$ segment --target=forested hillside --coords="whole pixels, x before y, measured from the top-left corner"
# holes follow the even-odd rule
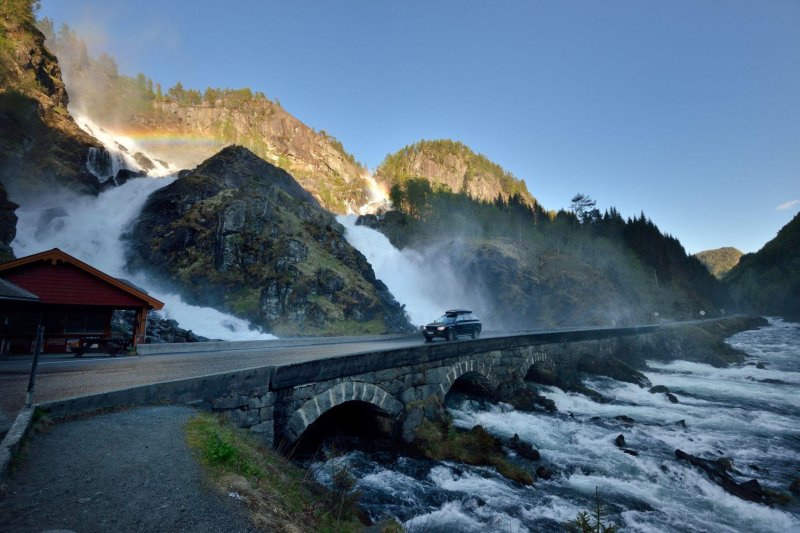
[[[716,249],[703,251],[696,254],[695,255],[716,278],[722,278],[728,272],[737,265],[743,253],[734,247],[724,247]]]
[[[375,178],[390,188],[397,185],[404,185],[415,178],[424,178],[431,183],[432,187],[457,193],[464,193],[477,200],[491,201],[499,197],[506,200],[516,195],[527,205],[532,206],[536,205],[536,201],[522,180],[518,179],[482,154],[477,154],[461,142],[449,140],[422,140],[387,156],[376,171]],[[413,195],[413,181],[409,192]]]
[[[779,231],[776,237],[767,243],[756,253],[742,256],[738,265],[725,276],[725,282],[729,287],[734,299],[740,307],[754,313],[782,316],[792,320],[800,320],[800,212]]]
[[[426,178],[407,179],[392,192],[400,211],[389,212],[381,218],[365,217],[362,222],[378,227],[398,246],[449,258],[469,300],[483,302],[485,315],[492,324],[521,328],[576,324],[632,324],[664,319],[683,319],[699,317],[702,310],[708,316],[718,315],[730,303],[725,289],[696,258],[687,255],[677,239],[661,233],[655,224],[643,215],[626,220],[612,207],[602,214],[587,195],[576,195],[570,211],[546,212],[538,206],[529,206],[517,196],[488,202],[478,201],[466,194],[434,189]]]
[[[224,147],[233,144],[244,146],[260,157],[288,171],[328,209],[337,213],[343,213],[367,203],[369,187],[364,178],[367,171],[334,137],[325,132],[312,129],[284,110],[277,99],[270,99],[263,93],[249,89],[209,88],[202,89],[186,88],[178,81],[173,87],[163,88],[143,74],[132,77],[121,74],[114,59],[105,53],[94,59],[88,54],[85,42],[65,24],[56,31],[52,21],[46,18],[38,23],[50,47],[58,57],[63,69],[66,86],[73,98],[71,109],[86,116],[101,125],[135,138],[153,155],[186,168],[195,166]]]

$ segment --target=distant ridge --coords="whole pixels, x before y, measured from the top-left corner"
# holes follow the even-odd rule
[[[493,201],[499,197],[506,200],[515,195],[519,196],[523,203],[532,206],[536,205],[536,201],[527,188],[525,183],[483,155],[475,152],[460,141],[446,140],[422,140],[387,156],[376,171],[375,178],[390,187],[414,178],[424,178],[436,186],[444,187],[455,193],[465,193],[476,200]]]
[[[695,256],[714,276],[720,279],[728,272],[738,264],[743,254],[741,251],[733,247],[724,247],[720,248],[698,252]]]

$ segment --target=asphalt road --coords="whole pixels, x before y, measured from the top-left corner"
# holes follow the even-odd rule
[[[391,336],[384,340],[374,336],[343,341],[327,338],[306,339],[299,345],[297,340],[287,341],[290,345],[211,352],[111,357],[86,356],[76,359],[68,355],[43,354],[39,364],[34,395],[36,403],[124,389],[141,385],[263,366],[276,366],[320,359],[424,345],[424,341],[420,334],[403,337]],[[11,356],[0,359],[0,426],[4,418],[12,422],[23,405],[31,367],[32,356]],[[565,333],[609,329],[614,328],[590,326],[584,327],[534,330],[510,332],[484,332],[483,338],[500,337],[510,335],[538,333]],[[698,324],[714,320],[707,319],[672,324]],[[0,427],[0,435],[7,429]]]
[[[217,352],[136,356],[86,356],[78,358],[63,354],[47,354],[40,357],[34,393],[34,403],[123,389],[140,385],[263,366],[275,366],[318,359],[337,357],[359,353],[422,345],[424,341],[419,335],[401,339],[377,340],[373,337],[368,340],[331,344],[329,339],[309,339],[308,344]],[[3,414],[12,421],[23,404],[31,367],[32,356],[11,356],[0,361],[0,420]]]

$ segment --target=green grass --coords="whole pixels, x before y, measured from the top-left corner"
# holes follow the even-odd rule
[[[218,488],[225,494],[235,492],[246,501],[255,525],[264,531],[319,531],[342,532],[361,531],[364,527],[357,517],[357,510],[353,504],[339,506],[333,493],[308,478],[308,473],[295,465],[275,451],[259,442],[254,435],[234,427],[219,417],[208,414],[201,414],[189,421],[186,430],[188,443]]]
[[[441,461],[448,460],[474,465],[480,465],[493,466],[503,476],[511,480],[527,485],[533,484],[533,478],[530,473],[507,460],[496,440],[480,426],[476,426],[468,431],[457,430],[449,419],[437,424],[425,419],[417,431],[413,445],[418,453],[430,459]]]

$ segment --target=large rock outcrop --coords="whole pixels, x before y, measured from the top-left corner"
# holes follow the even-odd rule
[[[246,318],[279,335],[296,335],[401,332],[410,328],[402,309],[382,282],[378,281],[364,256],[348,244],[343,235],[344,227],[285,171],[264,161],[243,147],[227,147],[191,171],[184,171],[174,183],[156,192],[150,197],[130,235],[132,244],[130,260],[134,267],[164,278],[177,287],[190,302],[217,307]]]
[[[76,125],[67,111],[68,98],[57,59],[44,45],[44,36],[35,26],[29,2],[11,1],[4,7],[4,16],[0,17],[2,32],[2,45],[0,49],[0,179],[13,199],[20,200],[51,188],[55,185],[86,193],[97,193],[100,187],[95,177],[87,169],[85,163],[91,147],[101,148],[100,144]]]

